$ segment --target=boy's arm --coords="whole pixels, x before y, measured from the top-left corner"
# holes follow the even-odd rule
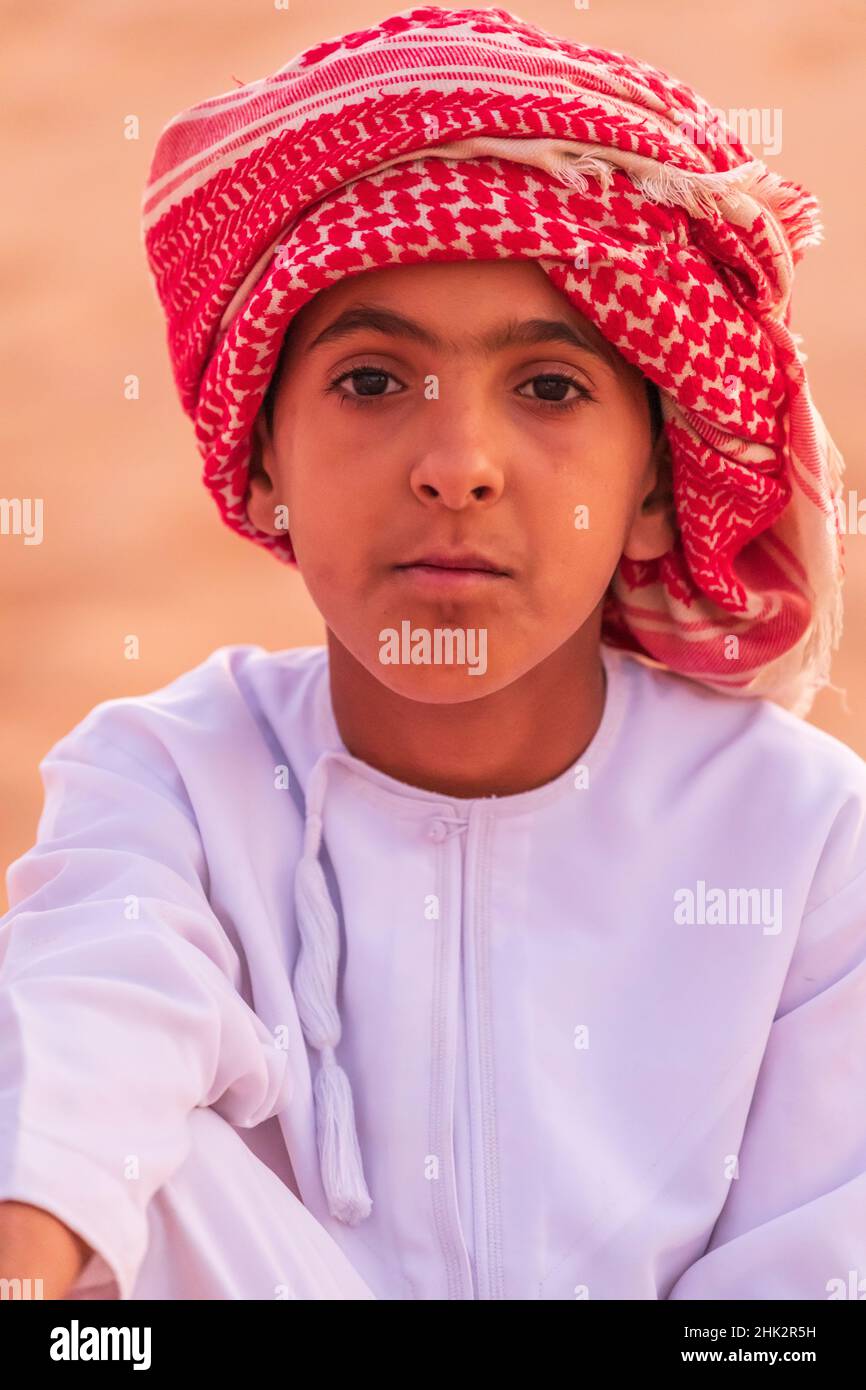
[[[0,1201],[0,1280],[28,1281],[26,1287],[39,1288],[40,1297],[47,1299],[61,1299],[68,1293],[92,1252],[85,1242],[49,1212],[31,1205],[12,1201]]]
[[[46,795],[36,844],[7,871],[10,908],[0,925],[0,1199],[30,1204],[53,1215],[94,1251],[100,1277],[115,1280],[121,1298],[128,1297],[147,1247],[147,1203],[185,1159],[189,1147],[187,1118],[196,1106],[212,1106],[234,1124],[253,1125],[277,1111],[291,1094],[286,1055],[237,991],[242,972],[237,953],[207,899],[208,871],[195,818],[174,761],[129,708],[98,707],[39,763]]]
[[[806,913],[767,1044],[739,1152],[737,1173],[705,1254],[682,1274],[666,1297],[687,1300],[819,1300],[866,1297],[866,873],[862,871],[831,899]]]

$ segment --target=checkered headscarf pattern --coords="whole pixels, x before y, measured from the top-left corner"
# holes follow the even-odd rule
[[[291,318],[314,294],[344,276],[383,266],[460,259],[535,258],[557,288],[660,390],[672,468],[678,539],[667,555],[648,563],[620,562],[606,602],[603,638],[734,695],[768,695],[804,715],[829,675],[830,654],[841,636],[842,541],[832,521],[844,466],[810,398],[801,355],[789,327],[793,265],[821,235],[815,199],[755,160],[697,93],[647,64],[546,34],[503,10],[451,11],[422,6],[307,51],[272,76],[199,104],[172,120],[160,136],[144,198],[144,233],[148,259],[168,321],[170,354],[183,407],[193,419],[207,484],[226,523],[286,561],[294,560],[290,535],[269,536],[252,527],[244,508],[252,429]]]

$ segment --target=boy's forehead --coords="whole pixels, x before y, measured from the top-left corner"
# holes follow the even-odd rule
[[[353,331],[364,328],[427,341],[429,345],[456,352],[502,348],[517,326],[558,322],[574,330],[575,344],[591,350],[615,370],[627,370],[630,365],[590,319],[578,310],[533,260],[504,260],[427,263],[383,268],[353,275],[318,293],[295,315],[288,332],[297,352],[306,353],[323,344],[347,338]],[[455,320],[452,295],[459,297],[461,316]]]

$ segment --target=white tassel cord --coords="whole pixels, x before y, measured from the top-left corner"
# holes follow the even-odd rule
[[[320,763],[310,779],[303,854],[295,874],[295,900],[301,947],[292,983],[306,1041],[322,1054],[314,1085],[317,1140],[323,1186],[331,1215],[352,1226],[369,1216],[373,1204],[366,1185],[356,1130],[350,1083],[334,1052],[342,1034],[337,1002],[339,947],[339,923],[318,857],[322,828],[320,811],[326,768]]]

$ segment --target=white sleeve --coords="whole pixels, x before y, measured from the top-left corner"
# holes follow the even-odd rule
[[[288,1102],[292,1090],[286,1054],[238,992],[241,970],[238,953],[207,899],[208,870],[196,821],[177,768],[156,736],[125,728],[125,714],[107,701],[50,750],[39,766],[46,794],[35,845],[10,866],[7,875],[10,908],[0,923],[0,1198],[25,1201],[54,1213],[95,1249],[85,1273],[116,1280],[120,1298],[128,1298],[147,1245],[146,1204],[186,1158],[190,1145],[189,1119],[196,1106],[210,1106],[236,1126],[253,1126]]]
[[[680,1276],[667,1297],[671,1299],[729,1300],[742,1299],[822,1300],[866,1297],[866,871],[862,871],[830,899],[803,916],[798,939],[766,1047],[738,1155],[738,1171],[705,1253]]]

